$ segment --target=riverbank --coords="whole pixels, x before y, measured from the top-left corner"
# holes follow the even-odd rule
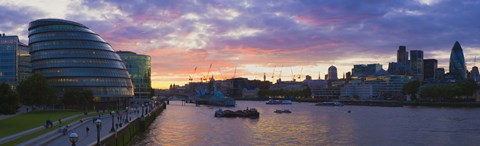
[[[422,106],[443,107],[469,107],[473,108],[476,107],[480,107],[480,102],[436,102],[414,101],[400,101],[378,100],[362,101],[350,100],[338,100],[338,101],[343,103],[346,105],[367,106],[375,106],[392,107],[413,106]],[[301,98],[288,98],[286,99],[291,100],[295,102],[301,102],[316,103],[325,101],[327,101],[323,99]],[[245,101],[266,101],[270,99],[270,98],[263,97],[260,97],[256,98],[237,98],[234,100]]]

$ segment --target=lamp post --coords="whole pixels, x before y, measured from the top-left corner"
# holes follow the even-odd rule
[[[128,124],[129,120],[129,115],[128,117],[129,112],[129,108],[127,106],[126,109],[126,121]]]
[[[76,146],[76,142],[78,141],[78,134],[74,132],[73,132],[69,135],[69,139],[72,144],[72,146]]]
[[[112,127],[110,131],[111,132],[115,132],[114,121],[114,116],[115,112],[113,111],[111,112],[112,120]]]
[[[100,119],[97,119],[95,122],[97,129],[97,146],[100,146],[100,129],[102,124]]]
[[[144,115],[144,104],[142,104],[142,118]]]

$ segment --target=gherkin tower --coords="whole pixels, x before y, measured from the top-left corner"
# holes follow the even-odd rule
[[[450,59],[449,65],[449,69],[450,75],[456,79],[457,81],[464,80],[467,78],[467,71],[466,69],[464,56],[462,47],[458,41],[456,41],[452,49]]]

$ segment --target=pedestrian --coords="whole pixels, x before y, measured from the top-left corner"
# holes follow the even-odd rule
[[[89,131],[90,130],[88,126],[86,128],[86,134],[88,137]]]
[[[61,119],[58,119],[59,124],[61,124],[62,123]]]

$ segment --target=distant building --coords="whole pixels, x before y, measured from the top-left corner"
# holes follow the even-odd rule
[[[354,99],[361,100],[402,100],[403,96],[402,91],[403,85],[411,81],[411,77],[402,75],[386,75],[384,76],[368,77],[361,79],[353,80],[348,84],[341,88],[340,93],[340,100],[350,100]]]
[[[328,79],[326,80],[338,80],[337,72],[337,68],[336,67],[332,65],[332,67],[331,65],[328,69]]]
[[[133,52],[127,51],[117,51],[116,53],[120,56],[128,71],[130,75],[130,77],[134,86],[134,97],[137,98],[149,98],[154,95],[150,95],[152,89],[151,88],[151,60],[150,56],[146,55],[138,54]]]
[[[478,82],[480,79],[479,71],[477,66],[473,66],[470,74],[470,79],[474,80],[474,81]]]
[[[12,86],[16,86],[23,80],[31,75],[31,65],[30,60],[29,47],[19,41],[18,36],[5,36],[5,34],[0,34],[0,55],[1,53],[0,62],[0,83],[6,83]]]
[[[435,59],[425,59],[423,62],[424,78],[424,80],[431,81],[435,80],[436,79],[435,76],[435,72],[438,66],[438,61]]]
[[[409,67],[408,64],[408,52],[406,50],[406,46],[399,46],[398,50],[397,51],[397,61],[395,65],[396,65],[396,74],[401,75],[405,75],[407,72]],[[389,67],[390,69],[390,64]]]
[[[419,50],[411,50],[410,53],[410,68],[414,77],[420,80],[423,80],[424,75],[423,70],[423,62],[424,58],[423,55],[423,51]]]
[[[466,69],[464,56],[462,47],[458,41],[456,41],[453,47],[452,47],[449,64],[449,72],[452,77],[456,80],[458,81],[465,80],[467,76],[467,71]]]
[[[362,77],[375,75],[375,73],[383,69],[381,64],[358,64],[353,66],[355,67],[352,70],[352,76],[358,76]]]
[[[305,81],[309,81],[313,79],[312,78],[310,75],[306,75]]]
[[[445,69],[443,68],[437,68],[435,71],[435,80],[437,81],[441,81],[445,79]]]

